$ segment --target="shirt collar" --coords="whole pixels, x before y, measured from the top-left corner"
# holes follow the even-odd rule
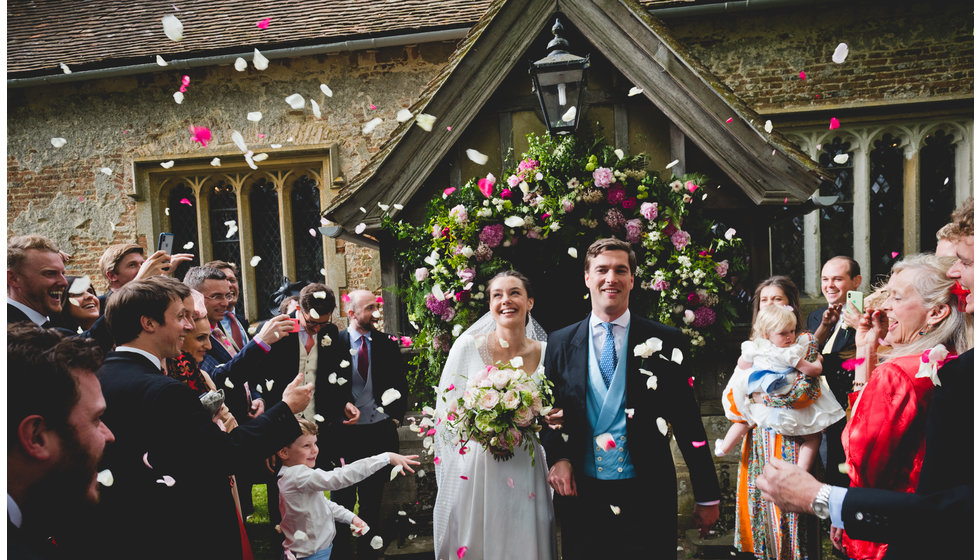
[[[7,494],[8,514],[9,520],[15,527],[20,528],[22,524],[22,513],[19,507],[9,493]]]
[[[48,317],[29,307],[22,303],[9,298],[7,299],[8,303],[25,313],[30,320],[37,325],[40,326],[49,321]]]
[[[630,320],[630,311],[628,308],[622,315],[611,322],[613,325],[621,327],[625,329],[628,327]],[[604,323],[594,312],[590,314],[590,328],[593,330],[600,328],[599,324]]]
[[[370,333],[362,335],[353,325],[349,325],[347,329],[348,330],[352,347],[358,345],[361,337],[366,336],[369,343],[372,341]]]
[[[159,358],[152,354],[144,350],[133,347],[127,346],[117,346],[115,351],[124,352],[128,352],[138,354],[143,356],[150,360],[154,364],[157,369],[161,369],[161,362]]]

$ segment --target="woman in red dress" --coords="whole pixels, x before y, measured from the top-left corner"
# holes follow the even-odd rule
[[[946,272],[955,260],[930,254],[912,256],[895,264],[886,287],[887,298],[878,309],[866,309],[856,335],[857,349],[854,389],[850,396],[852,415],[842,436],[851,486],[912,492],[916,489],[925,448],[925,420],[934,382],[928,375],[918,376],[924,354],[942,343],[951,355],[967,349],[966,318],[957,308],[957,298],[951,291],[955,281],[946,277]],[[848,556],[855,560],[882,559],[888,545],[851,539],[843,533],[843,546]],[[835,545],[840,547],[841,533],[835,529],[832,534]]]

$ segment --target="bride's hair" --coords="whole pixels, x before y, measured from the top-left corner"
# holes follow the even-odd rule
[[[522,273],[512,269],[507,270],[503,270],[490,279],[487,284],[487,292],[496,280],[506,277],[510,277],[517,278],[522,283],[528,298],[532,298],[534,297],[530,280]]]

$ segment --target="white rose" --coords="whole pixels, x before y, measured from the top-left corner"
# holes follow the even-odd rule
[[[646,343],[640,343],[634,347],[634,355],[643,358],[649,358],[653,354],[653,350],[646,345]]]
[[[500,399],[499,394],[496,390],[488,389],[479,397],[479,406],[484,409],[487,410],[493,409],[498,403]]]
[[[503,404],[505,408],[509,410],[513,410],[517,408],[521,403],[520,395],[514,390],[510,390],[505,393],[503,397]]]
[[[503,389],[509,384],[511,378],[509,373],[505,370],[497,370],[490,375],[490,379],[493,386],[498,390]]]
[[[461,250],[461,254],[467,258],[473,257],[474,251],[472,248],[468,246],[464,246]]]
[[[521,407],[515,412],[514,419],[515,424],[519,427],[526,427],[530,425],[533,420],[534,416],[531,410],[525,407]]]

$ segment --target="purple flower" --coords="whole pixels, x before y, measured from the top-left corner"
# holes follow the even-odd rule
[[[457,271],[457,275],[461,280],[465,284],[474,280],[476,274],[474,269],[470,268],[465,268]]]
[[[670,238],[675,248],[679,251],[683,250],[687,246],[690,241],[690,235],[686,232],[682,230],[676,230],[671,236]]]
[[[607,188],[614,180],[612,169],[599,167],[593,171],[593,179],[596,186],[602,188]]]
[[[440,300],[430,293],[426,295],[426,306],[435,316],[442,316],[451,303],[446,300]]]
[[[729,264],[727,260],[723,260],[716,265],[715,269],[717,274],[722,278],[726,276],[728,272]]]
[[[687,296],[687,300],[690,305],[696,305],[700,302],[700,298],[697,293],[691,293]]]
[[[504,230],[502,224],[493,224],[484,227],[479,236],[480,242],[488,248],[494,248],[500,245],[503,239]]]
[[[654,202],[650,203],[649,202],[645,202],[641,204],[640,211],[641,215],[648,220],[652,221],[657,219],[658,214],[658,203]]]
[[[639,243],[642,229],[642,227],[640,219],[631,219],[625,223],[626,235],[626,239],[629,243],[634,244]]]
[[[697,328],[703,328],[712,325],[716,320],[716,313],[711,308],[704,306],[694,309],[694,315],[695,317],[691,325]]]
[[[658,291],[663,291],[667,290],[670,286],[668,282],[663,279],[657,279],[651,286],[653,290]]]
[[[414,271],[415,277],[417,282],[420,282],[428,278],[429,274],[429,270],[424,267],[419,267]]]
[[[625,190],[621,186],[617,185],[607,190],[607,202],[612,205],[616,205],[623,201],[626,197]]]
[[[610,228],[615,229],[619,229],[625,223],[625,219],[619,209],[615,208],[611,208],[605,213],[604,220]]]
[[[449,216],[454,219],[460,225],[466,225],[468,218],[468,214],[466,208],[461,204],[452,208],[449,212]]]

